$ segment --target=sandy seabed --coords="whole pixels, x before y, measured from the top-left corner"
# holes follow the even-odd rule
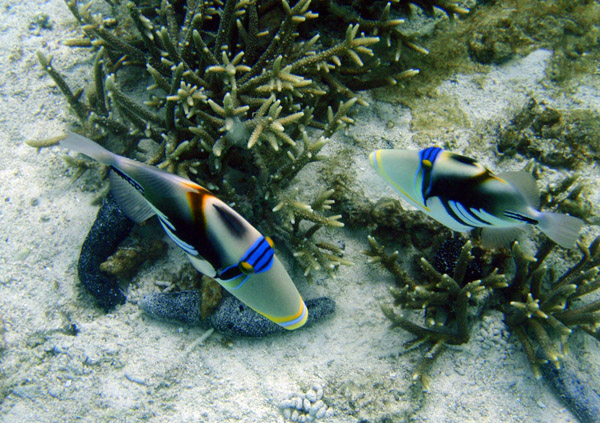
[[[0,328],[4,327],[0,347],[0,416],[4,422],[110,421],[249,422],[283,422],[280,404],[293,393],[306,392],[314,383],[324,387],[323,399],[334,415],[321,420],[329,422],[402,422],[404,413],[412,414],[412,422],[577,422],[544,382],[535,379],[519,343],[509,335],[499,312],[490,312],[473,329],[470,343],[446,351],[431,368],[431,386],[421,403],[411,392],[409,379],[422,350],[406,352],[403,346],[412,336],[390,326],[378,304],[389,299],[390,276],[367,265],[362,250],[366,249],[366,233],[348,230],[335,232],[335,239],[345,242],[346,257],[357,265],[339,268],[336,279],[319,276],[314,284],[307,284],[289,258],[283,257],[305,299],[326,295],[337,301],[336,315],[320,324],[292,333],[260,339],[234,339],[226,343],[217,333],[190,351],[188,347],[205,331],[156,321],[142,314],[134,302],[141,295],[156,289],[154,283],[167,268],[174,272],[185,263],[184,255],[171,244],[167,257],[144,267],[127,288],[132,301],[105,315],[80,288],[75,271],[79,250],[98,208],[90,204],[96,193],[85,191],[85,177],[73,183],[59,147],[37,152],[23,143],[27,139],[41,139],[64,132],[75,118],[67,110],[66,100],[36,61],[36,49],[53,56],[53,62],[75,88],[91,81],[91,58],[87,51],[65,47],[59,41],[77,36],[78,26],[62,0],[20,2],[9,0],[0,5],[0,293]],[[437,89],[440,96],[452,96],[471,124],[453,135],[457,151],[467,152],[493,168],[496,163],[484,146],[469,147],[469,139],[492,137],[486,129],[490,123],[505,122],[532,96],[558,107],[586,107],[600,112],[600,75],[589,76],[571,96],[557,96],[544,78],[551,51],[539,50],[481,75],[456,75]],[[410,109],[370,99],[371,107],[360,109],[356,117],[359,124],[334,137],[327,153],[334,155],[344,142],[356,151],[348,168],[357,174],[357,183],[373,200],[395,194],[368,168],[367,152],[379,147],[419,148],[411,142]],[[600,362],[597,344],[576,334],[574,344],[597,375]],[[42,11],[50,17],[51,30],[29,26]],[[300,174],[304,186],[315,184],[314,168]],[[504,170],[522,168],[523,160],[503,161]],[[592,166],[586,176],[598,180],[598,170]],[[69,333],[71,323],[79,329],[76,337]]]

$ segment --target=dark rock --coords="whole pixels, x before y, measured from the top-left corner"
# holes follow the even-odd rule
[[[573,358],[567,355],[561,361],[562,365],[561,369],[556,369],[551,363],[545,363],[540,366],[544,377],[550,384],[555,392],[568,408],[572,412],[577,416],[581,423],[600,423],[600,396],[597,390],[597,382],[592,374],[582,371]]]
[[[184,291],[164,293],[155,293],[147,294],[138,304],[140,308],[151,316],[158,319],[163,320],[178,322],[191,325],[198,325],[202,321],[200,309],[201,309],[201,297],[199,291],[194,290],[190,291]]]
[[[129,234],[134,224],[117,206],[110,194],[100,208],[93,225],[88,234],[82,246],[78,263],[78,275],[81,282],[86,289],[96,300],[99,306],[108,311],[117,305],[126,302],[126,297],[119,288],[117,279],[101,272],[99,268],[104,261],[117,250],[118,246]]]

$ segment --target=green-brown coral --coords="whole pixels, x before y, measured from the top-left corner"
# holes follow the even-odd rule
[[[578,244],[582,257],[578,263],[559,276],[543,267],[543,263],[555,245],[550,240],[540,246],[535,258],[525,253],[517,241],[512,245],[510,257],[514,264],[514,270],[510,274],[501,274],[491,263],[505,264],[501,254],[488,259],[488,265],[478,258],[478,262],[487,268],[482,277],[475,279],[467,277],[467,269],[474,260],[471,241],[467,241],[461,249],[451,276],[435,269],[426,258],[421,258],[422,280],[414,280],[399,265],[397,252],[389,254],[373,238],[369,237],[370,250],[366,251],[370,262],[380,264],[394,276],[397,285],[391,291],[395,304],[405,310],[424,310],[425,325],[418,325],[388,304],[381,305],[385,315],[397,326],[416,336],[411,345],[428,341],[433,345],[415,372],[414,377],[427,383],[425,371],[446,344],[463,344],[469,341],[471,323],[468,318],[482,313],[481,309],[473,313],[475,304],[481,306],[482,294],[486,293],[493,298],[484,304],[498,309],[504,313],[506,324],[519,339],[530,361],[536,377],[540,377],[539,363],[549,361],[559,368],[561,356],[565,353],[567,336],[576,328],[600,340],[600,300],[585,300],[587,296],[600,288],[599,266],[600,262],[600,237],[596,238],[588,247]]]
[[[433,346],[420,366],[413,375],[415,379],[423,379],[425,369],[443,349],[444,344],[462,344],[468,342],[470,336],[469,332],[468,311],[469,303],[485,291],[506,287],[507,283],[504,275],[498,273],[498,269],[493,269],[484,279],[472,280],[467,277],[467,268],[474,257],[471,253],[472,247],[471,241],[467,241],[461,250],[452,275],[441,273],[432,266],[428,260],[421,258],[420,263],[424,277],[422,282],[415,281],[398,263],[399,252],[388,254],[373,237],[369,237],[370,250],[365,251],[370,263],[381,265],[395,277],[396,287],[390,290],[395,304],[406,310],[425,310],[425,325],[419,325],[395,311],[389,304],[382,305],[383,313],[397,326],[417,336],[411,344],[432,342]]]
[[[582,255],[580,261],[561,275],[556,275],[543,266],[543,262],[554,246],[550,241],[541,246],[535,257],[530,257],[521,250],[518,244],[513,244],[512,253],[516,265],[515,276],[503,296],[511,302],[503,306],[506,323],[520,339],[529,358],[536,377],[540,377],[539,364],[541,360],[547,360],[560,368],[560,359],[566,351],[566,341],[572,330],[579,329],[600,340],[599,324],[600,320],[600,300],[586,301],[588,295],[594,293],[600,286],[599,268],[600,262],[600,236],[588,246],[578,243],[578,247]]]
[[[167,247],[166,243],[160,240],[146,241],[137,240],[133,245],[122,246],[104,262],[100,264],[100,270],[109,274],[127,279],[131,278],[138,270],[140,266],[146,262],[155,260],[165,254]]]
[[[563,111],[554,109],[532,98],[512,120],[510,124],[501,131],[497,148],[502,155],[512,156],[518,153],[528,158],[533,158],[539,163],[554,167],[576,169],[588,163],[596,161],[600,158],[600,144],[597,135],[600,130],[600,116],[595,112],[588,110],[581,110]]]

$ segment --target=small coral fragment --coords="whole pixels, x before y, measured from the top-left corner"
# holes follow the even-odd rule
[[[99,268],[102,272],[119,277],[125,278],[129,278],[135,274],[141,265],[147,261],[155,260],[162,256],[166,252],[167,244],[163,241],[159,240],[146,243],[141,242],[135,245],[120,248],[104,262],[100,264]]]
[[[540,246],[535,257],[528,255],[516,241],[512,246],[509,257],[514,263],[514,271],[509,275],[500,274],[496,267],[490,265],[497,260],[492,256],[484,260],[480,252],[473,254],[474,250],[469,240],[460,248],[456,240],[449,240],[439,251],[435,261],[437,269],[424,258],[419,259],[424,281],[415,281],[399,266],[398,253],[386,253],[373,237],[369,237],[370,249],[365,252],[371,263],[381,265],[393,275],[397,285],[390,290],[394,299],[394,304],[405,310],[425,310],[425,325],[418,325],[388,304],[382,304],[383,313],[397,326],[416,336],[411,345],[429,342],[433,345],[416,370],[415,377],[425,383],[424,377],[426,369],[440,352],[444,344],[461,344],[469,341],[469,317],[483,313],[472,310],[478,299],[485,292],[493,298],[485,306],[500,309],[508,327],[520,340],[529,359],[535,376],[541,378],[540,363],[549,362],[558,370],[566,352],[568,336],[576,329],[580,329],[600,341],[600,301],[594,299],[580,305],[580,301],[600,288],[600,236],[587,247],[577,244],[582,256],[579,262],[559,276],[545,270],[543,262],[555,246],[550,240]],[[497,257],[501,262],[506,259],[500,252]]]

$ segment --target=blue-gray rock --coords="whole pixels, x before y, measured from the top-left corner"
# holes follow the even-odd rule
[[[160,293],[153,293],[145,295],[143,299],[138,304],[141,309],[153,317],[162,320],[184,323],[190,325],[196,325],[200,324],[202,320],[200,311],[201,299],[199,291],[178,291],[180,292]]]
[[[232,296],[227,296],[221,302],[212,315],[207,318],[207,323],[217,331],[228,336],[263,337],[275,333],[287,332],[285,329],[265,318]],[[138,304],[140,308],[152,317],[162,320],[172,321],[192,325],[203,324],[200,314],[201,297],[197,291],[182,291],[170,293],[154,293],[146,295]],[[333,313],[335,309],[335,302],[327,297],[321,297],[305,301],[309,314],[306,326],[310,325],[325,318]]]
[[[550,384],[556,393],[570,410],[577,416],[581,423],[600,423],[600,396],[598,392],[597,376],[589,373],[580,371],[578,365],[573,357],[566,355],[561,361],[562,366],[561,369],[556,369],[553,364],[547,363],[540,366],[544,377]]]

